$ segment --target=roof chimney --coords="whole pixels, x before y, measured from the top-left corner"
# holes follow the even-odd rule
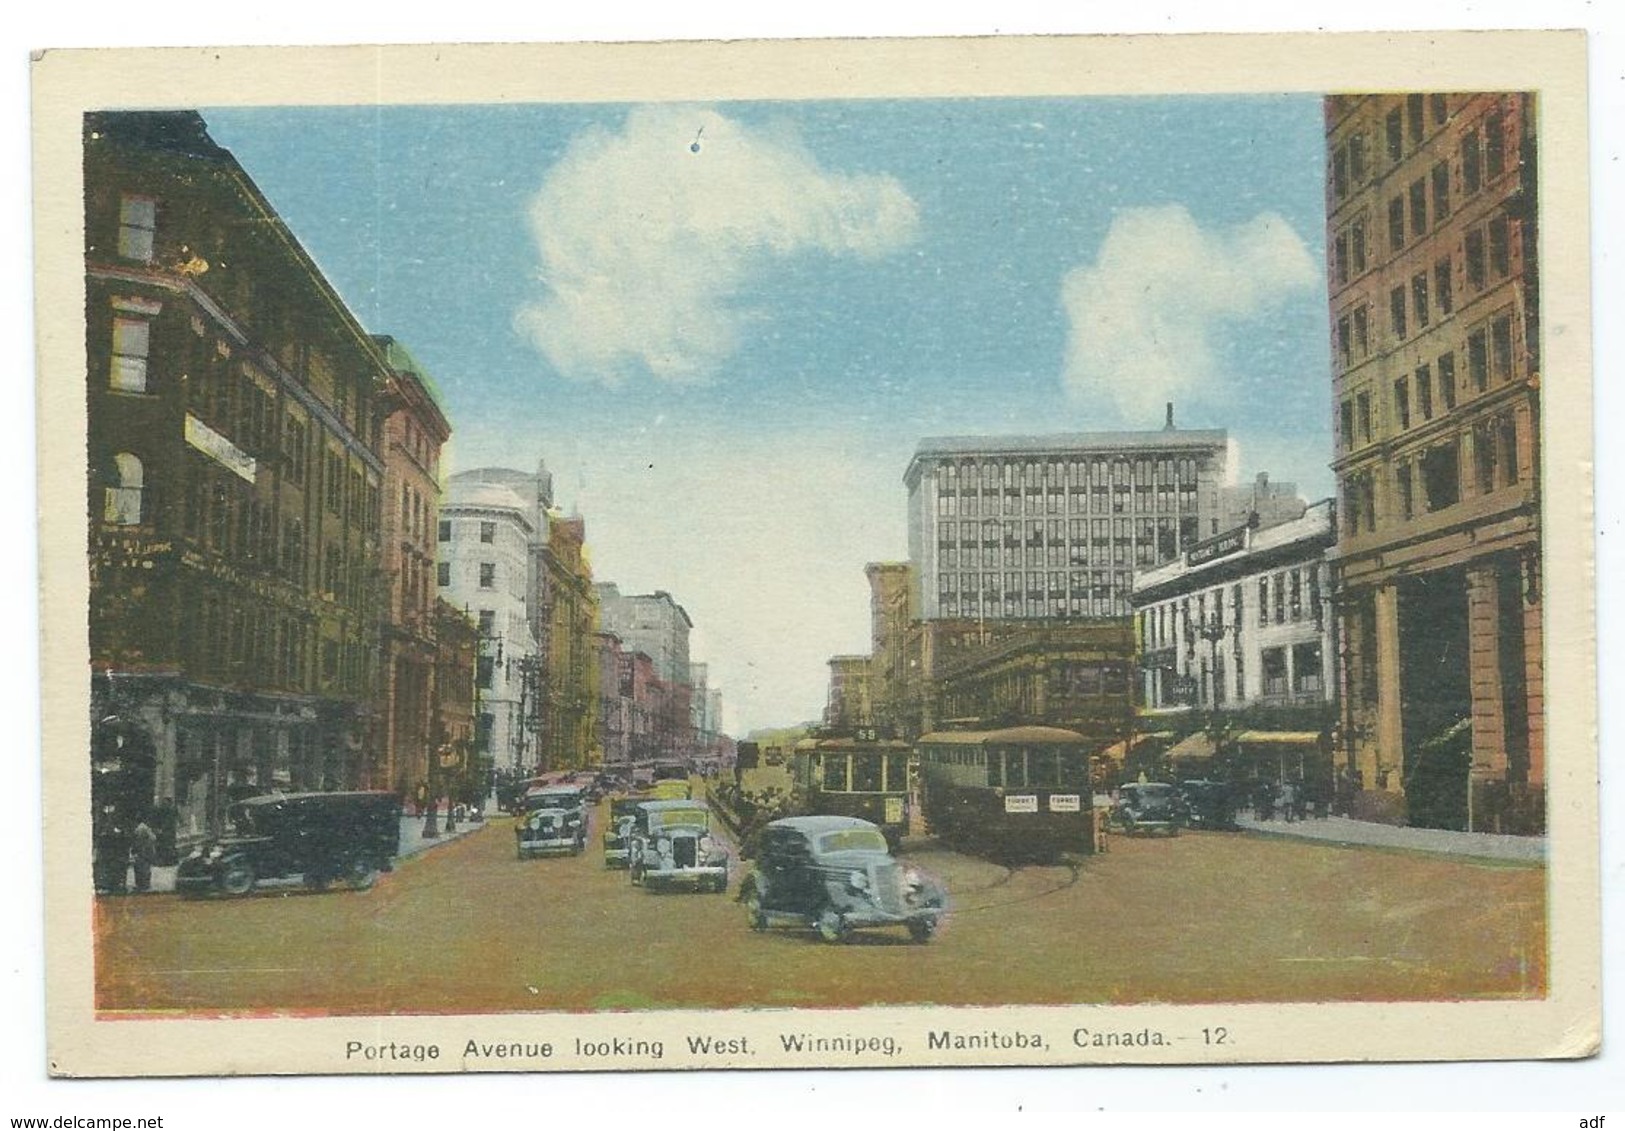
[[[1174,415],[1174,407],[1173,402],[1166,402],[1166,409],[1165,430],[1175,430]]]

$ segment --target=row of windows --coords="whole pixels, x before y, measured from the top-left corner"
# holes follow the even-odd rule
[[[1198,507],[1195,487],[1176,487],[1171,484],[1124,486],[1084,488],[1016,491],[987,491],[978,492],[973,488],[956,493],[938,491],[937,515],[950,518],[959,516],[1082,513],[1192,513]]]
[[[1383,153],[1390,168],[1421,147],[1428,135],[1430,123],[1433,130],[1446,124],[1450,117],[1447,97],[1443,94],[1411,93],[1387,111],[1382,124]],[[1467,195],[1475,194],[1483,184],[1502,174],[1508,167],[1507,115],[1499,104],[1479,123],[1464,131],[1457,152],[1461,165],[1461,189]],[[1376,171],[1370,156],[1370,145],[1364,132],[1353,131],[1334,147],[1331,157],[1330,182],[1333,198],[1340,201],[1366,184]]]
[[[1133,459],[1119,457],[1019,462],[997,461],[977,461],[946,462],[939,465],[937,481],[940,490],[1004,490],[1094,486],[1092,487],[1164,484],[1178,484],[1195,487],[1198,476],[1198,462],[1192,458]]]
[[[1176,648],[1181,642],[1189,650],[1194,649],[1199,638],[1210,635],[1216,638],[1228,633],[1236,650],[1241,649],[1237,630],[1244,620],[1244,586],[1238,583],[1157,604],[1140,612],[1138,628],[1146,649]],[[1311,621],[1318,627],[1322,622],[1322,590],[1319,566],[1305,565],[1259,577],[1256,583],[1257,624],[1262,627]]]
[[[493,521],[485,520],[479,520],[478,525],[479,542],[490,544],[495,542],[497,524]],[[453,521],[448,519],[441,519],[438,525],[438,541],[442,543],[448,543],[452,541],[453,533]]]
[[[1435,416],[1456,409],[1459,392],[1455,351],[1446,351],[1431,362],[1425,362],[1392,382],[1392,426],[1397,433],[1432,420]],[[1464,376],[1468,393],[1484,393],[1494,384],[1504,383],[1517,376],[1513,309],[1507,306],[1470,330],[1465,338],[1466,368]],[[1339,407],[1339,442],[1345,452],[1370,443],[1375,437],[1371,392],[1364,391],[1343,400]]]
[[[497,564],[489,562],[480,562],[478,566],[478,579],[479,588],[488,590],[496,588]],[[451,586],[451,563],[446,561],[437,562],[437,583],[439,587],[443,588]],[[482,612],[482,631],[485,631]]]
[[[1462,498],[1462,446],[1459,439],[1451,438],[1414,455],[1402,457],[1392,463],[1394,512],[1397,521],[1409,521],[1419,515],[1443,510],[1457,504]],[[1480,495],[1517,484],[1521,479],[1521,454],[1515,419],[1511,413],[1500,413],[1475,424],[1471,432],[1472,482]],[[1345,514],[1351,535],[1376,529],[1377,514],[1374,472],[1364,471],[1344,478]]]

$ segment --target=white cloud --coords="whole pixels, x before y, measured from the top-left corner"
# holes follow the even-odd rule
[[[1126,210],[1116,215],[1093,265],[1076,268],[1063,281],[1062,302],[1070,323],[1063,381],[1074,398],[1085,403],[1100,399],[1115,405],[1126,419],[1153,425],[1163,402],[1205,393],[1222,379],[1211,337],[1222,322],[1254,320],[1297,290],[1316,284],[1319,275],[1304,243],[1280,216],[1267,212],[1235,227],[1204,231],[1183,206]]]
[[[670,104],[633,109],[619,132],[596,128],[575,139],[530,203],[530,224],[539,255],[538,275],[548,294],[517,312],[516,325],[562,375],[615,383],[640,370],[670,382],[702,381],[737,348],[744,324],[756,315],[742,294],[744,285],[773,260],[811,251],[836,256],[879,257],[913,240],[918,226],[917,206],[897,180],[885,175],[848,175],[827,171],[789,134],[748,128],[712,110]]]

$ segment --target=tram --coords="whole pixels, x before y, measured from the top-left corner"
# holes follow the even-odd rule
[[[937,732],[920,737],[916,745],[921,777],[922,806],[928,829],[960,851],[1001,860],[1053,861],[1064,852],[1089,853],[1095,849],[1096,833],[1089,769],[1089,742],[1076,731],[1044,726],[1021,726],[994,730]]]
[[[853,737],[810,737],[797,742],[792,755],[792,812],[804,815],[833,815],[859,817],[880,827],[894,851],[909,828],[909,766],[911,747],[905,742],[873,738],[863,732]]]

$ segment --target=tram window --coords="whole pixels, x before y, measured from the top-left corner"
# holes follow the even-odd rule
[[[1050,749],[1028,750],[1028,785],[1035,787],[1053,787],[1060,784],[1057,772],[1057,753]]]
[[[892,792],[900,792],[906,790],[908,786],[907,756],[903,754],[890,754],[885,756],[885,790]]]
[[[851,789],[855,792],[877,792],[881,790],[882,763],[881,756],[877,754],[860,754],[852,757],[852,776]]]
[[[1060,785],[1077,785],[1088,780],[1086,767],[1087,763],[1081,750],[1067,749],[1057,753],[1060,772]]]
[[[849,755],[824,754],[822,761],[822,788],[826,791],[843,792],[847,791],[847,772]]]

